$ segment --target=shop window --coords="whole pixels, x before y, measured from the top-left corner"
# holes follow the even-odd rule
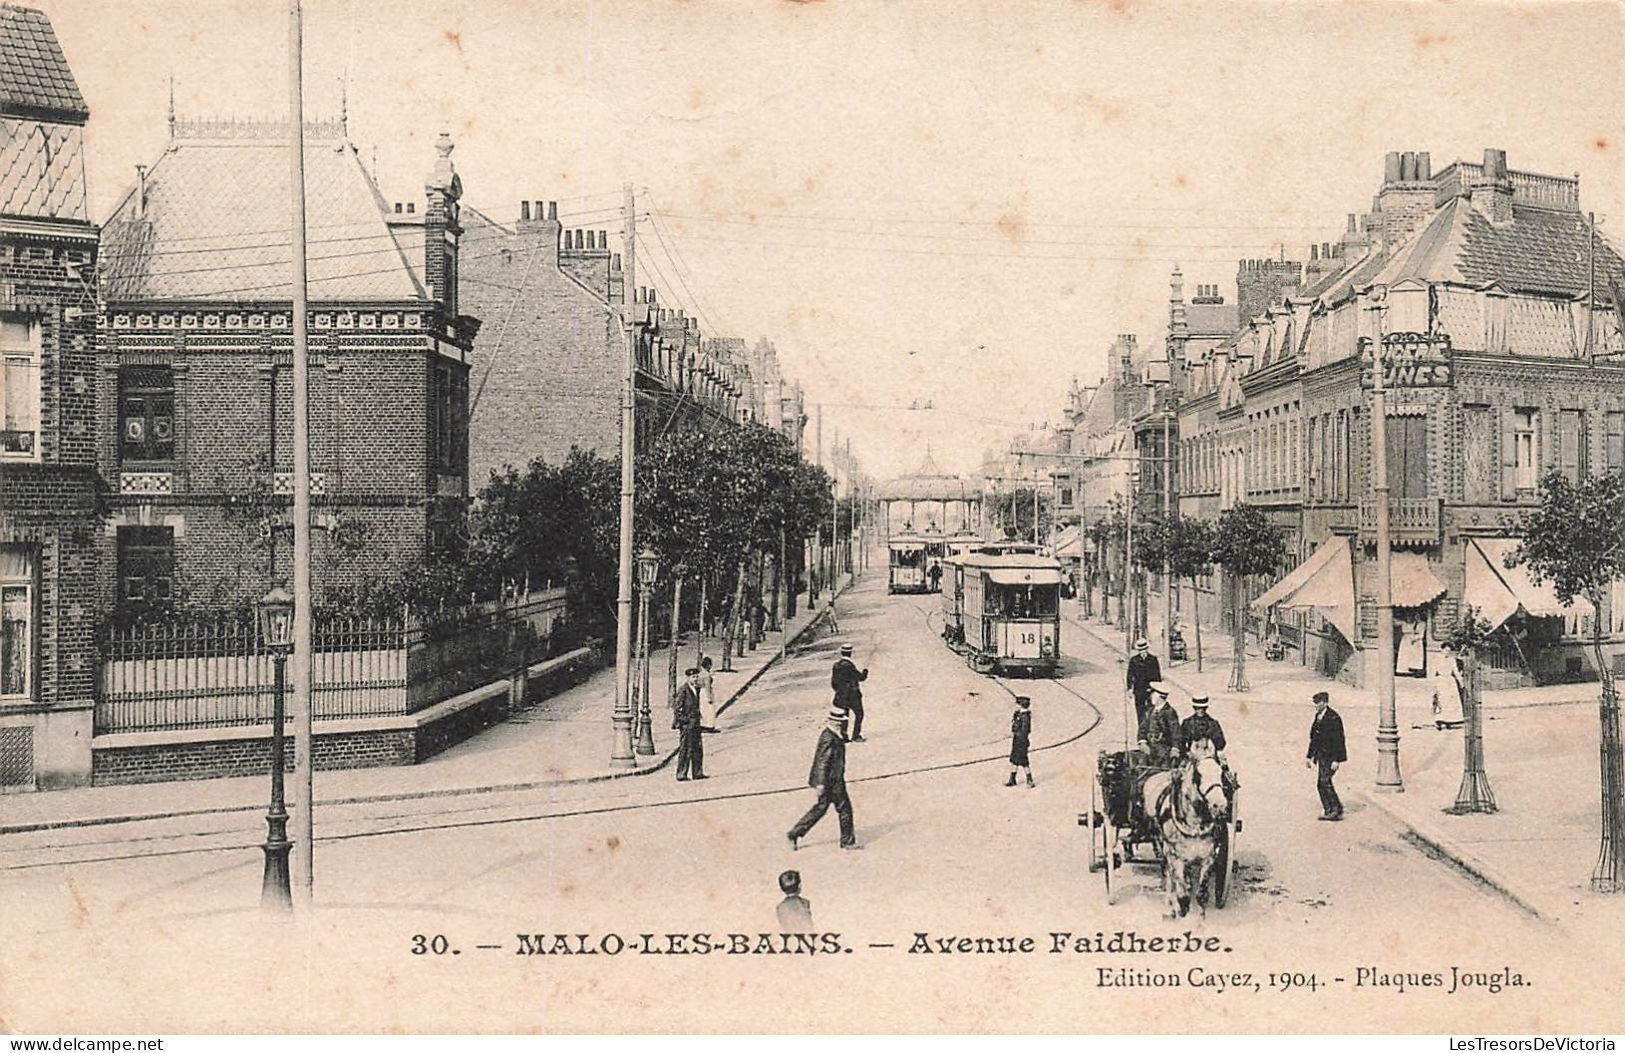
[[[32,549],[19,545],[0,545],[0,697],[9,700],[31,699],[33,682],[32,665],[35,583]]]
[[[0,315],[0,459],[35,460],[38,456],[39,424],[41,393],[41,372],[40,330],[36,321],[24,315]]]
[[[121,527],[118,532],[118,548],[117,561],[120,605],[129,611],[165,607],[174,601],[174,538],[172,529],[167,527]]]
[[[136,366],[120,369],[120,407],[123,461],[168,461],[174,458],[175,419],[174,410],[175,404],[173,372],[169,366]]]

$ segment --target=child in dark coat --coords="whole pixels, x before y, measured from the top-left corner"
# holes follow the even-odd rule
[[[1013,787],[1017,785],[1018,771],[1025,774],[1026,785],[1030,788],[1035,786],[1029,763],[1029,748],[1031,729],[1030,697],[1018,696],[1014,699],[1017,708],[1013,711],[1011,721],[1011,746],[1009,756],[1011,771],[1006,786]]]

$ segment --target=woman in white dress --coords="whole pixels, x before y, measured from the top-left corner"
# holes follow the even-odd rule
[[[700,679],[700,723],[702,732],[715,732],[719,730],[717,726],[717,709],[711,657],[706,657],[701,660]]]
[[[1442,649],[1433,669],[1433,690],[1432,713],[1436,727],[1440,729],[1459,727],[1464,723],[1463,698],[1464,685],[1462,681],[1458,660],[1451,647],[1447,646]]]

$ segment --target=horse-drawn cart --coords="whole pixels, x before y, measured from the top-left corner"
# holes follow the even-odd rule
[[[1162,876],[1171,914],[1184,914],[1193,900],[1205,908],[1207,891],[1211,888],[1213,904],[1220,909],[1226,905],[1233,878],[1234,855],[1241,822],[1236,816],[1236,781],[1211,757],[1186,758],[1166,767],[1158,764],[1142,751],[1099,752],[1095,780],[1091,783],[1089,811],[1078,819],[1089,830],[1088,869],[1102,874],[1108,903],[1114,903],[1123,868],[1155,867]]]

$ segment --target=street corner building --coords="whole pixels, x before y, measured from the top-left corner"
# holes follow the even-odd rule
[[[47,787],[84,783],[89,776],[94,702],[97,542],[93,522],[97,496],[96,297],[98,233],[89,216],[82,135],[90,114],[48,19],[36,10],[0,4],[0,233],[0,789]]]
[[[171,103],[168,145],[150,166],[138,166],[133,185],[103,228],[102,312],[96,376],[99,455],[108,513],[101,530],[102,606],[124,616],[162,607],[237,608],[291,577],[292,385],[288,127],[283,123],[177,120]],[[468,374],[478,321],[459,312],[462,188],[445,134],[437,141],[421,199],[391,204],[380,194],[341,120],[306,123],[310,457],[316,599],[372,579],[399,577],[451,546],[468,501]]]

